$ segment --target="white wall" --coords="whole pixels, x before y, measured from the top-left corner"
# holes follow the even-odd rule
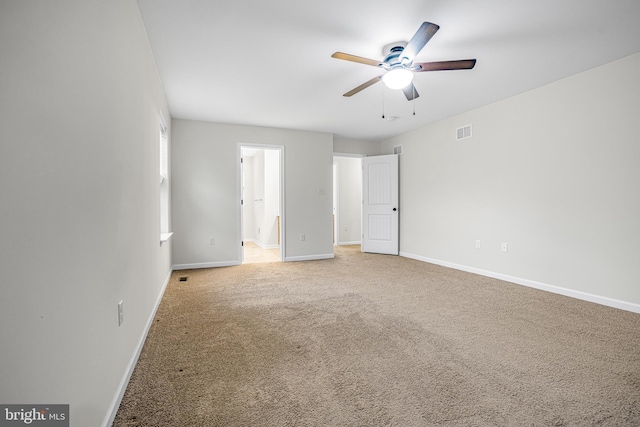
[[[337,216],[338,228],[338,235],[336,240],[336,244],[357,244],[361,243],[362,227],[361,229],[362,217],[362,158],[358,157],[352,157],[334,156],[334,162],[337,166],[338,182],[338,191],[337,204],[338,212]]]
[[[252,241],[264,248],[278,248],[278,232],[277,219],[280,208],[280,184],[279,151],[274,149],[261,149],[251,156],[243,155],[244,190],[243,199],[243,237],[245,241]]]
[[[377,155],[383,154],[382,147],[382,143],[379,141],[372,141],[341,137],[339,136],[334,136],[333,147],[334,153],[339,154]]]
[[[264,201],[264,210],[263,235],[262,242],[264,247],[273,248],[278,247],[278,229],[277,218],[279,214],[280,199],[279,196],[280,189],[279,178],[280,169],[279,168],[279,153],[275,150],[264,150],[265,165],[264,170],[264,186],[265,190]]]
[[[0,11],[0,88],[0,272],[0,403],[70,403],[72,426],[105,426],[117,407],[119,393],[170,271],[170,243],[160,247],[159,150],[159,114],[170,117],[135,0],[61,0],[53,2],[3,2]],[[117,303],[124,300],[124,325],[117,326]]]
[[[285,200],[285,260],[292,260],[333,257],[331,225],[332,221],[332,158],[333,142],[331,134],[249,126],[174,119],[172,123],[172,163],[173,169],[172,204],[174,237],[173,242],[174,266],[181,268],[239,264],[238,195],[238,144],[257,144],[284,146]],[[209,245],[208,236],[216,236],[216,245]],[[300,241],[299,234],[305,234],[305,241]],[[324,189],[324,195],[318,195],[318,189]]]
[[[252,225],[252,232],[255,241],[261,245],[263,245],[264,222],[265,210],[264,202],[265,196],[265,172],[264,151],[259,151],[254,155],[253,160],[252,186],[253,190],[253,198],[248,201],[249,205],[253,208],[253,214],[254,221]]]
[[[502,274],[524,283],[640,312],[640,283],[638,273],[640,250],[637,239],[640,234],[640,144],[637,125],[640,109],[640,53],[488,106],[422,128],[385,142],[384,148],[388,153],[396,144],[403,144],[404,152],[401,156],[401,252],[405,255],[461,267]],[[455,129],[468,124],[473,124],[473,138],[455,141]],[[508,253],[501,252],[501,242],[508,242]],[[482,240],[482,249],[475,249],[475,240]]]
[[[255,200],[254,191],[254,160],[253,156],[248,156],[243,158],[243,195],[243,203],[242,207],[243,211],[243,239],[246,241],[255,241],[256,237],[256,221],[254,213],[254,208],[253,201]]]

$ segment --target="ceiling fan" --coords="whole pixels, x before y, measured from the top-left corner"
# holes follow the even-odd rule
[[[447,61],[414,63],[414,58],[439,29],[438,25],[428,22],[424,22],[413,36],[409,42],[397,42],[387,45],[383,50],[384,60],[379,61],[339,52],[335,52],[332,57],[338,59],[369,65],[384,69],[385,73],[375,77],[344,94],[345,97],[349,97],[382,80],[386,86],[392,89],[402,89],[407,99],[412,100],[420,96],[412,82],[414,72],[419,72],[447,70],[472,69],[475,65],[476,59],[457,60]]]

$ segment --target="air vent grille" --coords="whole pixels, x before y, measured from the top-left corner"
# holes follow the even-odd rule
[[[467,125],[456,130],[456,139],[459,140],[468,138],[472,137],[472,125]]]

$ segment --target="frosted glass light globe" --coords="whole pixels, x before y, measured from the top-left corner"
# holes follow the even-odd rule
[[[413,72],[403,68],[395,68],[383,75],[382,79],[386,86],[391,89],[401,89],[407,86],[412,82],[413,76]]]

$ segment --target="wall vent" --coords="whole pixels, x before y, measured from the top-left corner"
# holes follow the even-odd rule
[[[393,148],[393,153],[396,154],[402,154],[403,150],[402,145],[398,145]]]
[[[472,125],[467,125],[456,130],[456,139],[459,140],[472,137]]]

